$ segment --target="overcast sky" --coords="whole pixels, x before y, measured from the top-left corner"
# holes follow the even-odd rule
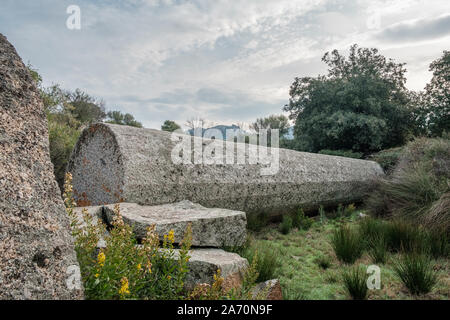
[[[164,120],[169,119],[184,123],[186,119],[200,117],[219,123],[251,122],[258,117],[279,113],[289,97],[289,87],[295,76],[313,76],[326,73],[326,66],[320,61],[324,53],[335,48],[347,53],[350,44],[379,48],[382,54],[397,61],[407,63],[409,89],[421,90],[431,77],[428,68],[430,62],[442,55],[443,50],[450,50],[450,0],[361,1],[301,0],[99,0],[0,0],[0,30],[16,48],[25,62],[30,62],[43,76],[45,84],[58,83],[68,89],[80,88],[92,95],[105,100],[107,108],[130,112],[147,127],[159,128]],[[70,30],[66,27],[67,7],[74,4],[81,8],[81,30]]]

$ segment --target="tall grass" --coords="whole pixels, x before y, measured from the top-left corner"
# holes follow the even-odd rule
[[[280,225],[280,232],[285,235],[286,235],[289,233],[293,226],[293,221],[291,217],[287,215],[284,215],[282,219],[282,221]]]
[[[416,139],[407,146],[398,164],[390,178],[380,180],[366,203],[367,208],[373,215],[393,217],[419,225],[423,225],[432,230],[444,227],[448,232],[450,228],[450,187],[448,183],[450,176],[450,168],[447,163],[450,156],[450,139]]]
[[[363,300],[367,298],[368,287],[367,286],[367,275],[364,269],[357,267],[353,267],[351,270],[343,272],[342,277],[345,287],[349,295],[355,300]]]
[[[430,292],[437,282],[437,276],[433,268],[430,258],[424,254],[414,253],[410,253],[402,256],[402,258],[395,263],[394,270],[399,278],[412,294],[422,294]]]
[[[339,260],[349,264],[354,263],[357,259],[361,257],[364,248],[362,240],[359,233],[345,225],[341,225],[340,227],[335,230],[332,236],[331,243],[335,253]]]

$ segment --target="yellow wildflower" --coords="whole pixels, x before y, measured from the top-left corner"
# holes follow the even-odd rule
[[[150,261],[147,263],[147,268],[149,273],[152,273],[152,268],[151,270],[152,266],[152,265]]]
[[[102,266],[103,268],[105,261],[106,257],[104,253],[102,252],[103,251],[99,252],[97,259],[97,261],[101,268]]]
[[[142,268],[141,264],[140,263],[137,265],[137,269],[140,271]]]
[[[95,278],[98,278],[99,277],[99,273],[96,273],[95,276]]]
[[[167,277],[168,281],[169,280],[172,278],[169,274]]]
[[[125,277],[124,276],[121,280],[121,288],[119,289],[119,293],[122,297],[123,296],[127,294],[130,294],[129,287],[128,279]]]
[[[174,231],[172,228],[169,232],[167,237],[170,242],[173,243],[174,243]]]

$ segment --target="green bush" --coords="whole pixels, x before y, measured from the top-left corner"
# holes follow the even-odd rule
[[[346,263],[352,264],[359,258],[361,257],[363,250],[363,242],[358,232],[355,231],[345,225],[342,225],[333,232],[331,244],[338,259]]]
[[[184,297],[184,280],[188,270],[187,265],[192,238],[191,226],[188,225],[177,259],[174,250],[174,230],[165,235],[162,247],[154,225],[148,228],[147,234],[139,247],[131,226],[125,224],[120,213],[120,205],[116,204],[114,209],[115,215],[111,230],[105,236],[106,226],[99,220],[95,221],[85,208],[80,219],[73,211],[74,203],[71,184],[72,178],[69,172],[66,176],[66,183],[64,187],[64,199],[71,222],[72,233],[75,240],[75,249],[80,267],[85,296],[88,299],[99,299],[103,300],[120,299],[178,299]],[[97,245],[102,237],[107,246],[98,251]]]
[[[360,159],[363,157],[363,153],[359,152],[354,152],[350,150],[334,150],[324,149],[317,152],[320,154],[330,155],[337,156],[346,157],[351,158]]]
[[[367,286],[367,275],[364,269],[359,267],[355,267],[350,270],[343,272],[342,276],[345,288],[349,295],[355,300],[363,300],[367,298],[368,287]]]
[[[448,233],[450,229],[450,186],[448,182],[450,178],[450,167],[448,163],[450,156],[450,140],[437,138],[433,139],[420,138],[408,144],[395,170],[390,178],[380,180],[375,189],[367,200],[366,205],[371,214],[375,216],[383,216],[397,218],[418,225],[422,225],[432,230],[444,228]]]
[[[437,282],[437,277],[436,273],[433,269],[430,258],[425,255],[416,253],[402,255],[404,256],[394,264],[394,270],[399,278],[412,294],[421,294],[430,292]]]
[[[66,171],[67,164],[71,154],[72,150],[78,139],[80,134],[79,130],[76,129],[68,125],[49,119],[49,144],[50,154],[51,160],[54,166],[54,172],[56,180],[61,190],[63,190],[64,178]]]
[[[273,250],[259,246],[256,247],[252,245],[247,248],[238,252],[241,256],[247,259],[250,264],[254,264],[258,273],[257,282],[261,282],[269,280],[274,279],[275,271],[279,265],[279,258],[277,252]]]
[[[369,157],[369,160],[372,160],[380,164],[380,165],[387,174],[391,173],[392,171],[398,163],[400,158],[402,154],[403,148],[399,147],[400,148],[393,148],[385,150],[383,150],[377,153],[373,154]]]
[[[299,208],[294,214],[292,220],[292,226],[301,230],[307,230],[310,228],[314,221],[312,218],[305,216],[304,212],[302,208]]]
[[[285,235],[289,233],[293,226],[293,221],[291,217],[287,215],[284,215],[282,219],[282,221],[280,225],[280,232]]]

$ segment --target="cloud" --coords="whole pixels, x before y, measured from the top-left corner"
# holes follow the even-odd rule
[[[398,23],[390,26],[381,31],[377,36],[380,39],[395,42],[401,41],[402,42],[410,41],[427,40],[443,37],[450,35],[450,15],[445,15],[439,17],[408,21]]]
[[[170,119],[183,123],[188,118],[201,116],[217,122],[253,121],[258,117],[280,112],[289,97],[289,87],[296,76],[314,76],[327,71],[320,59],[325,52],[336,48],[344,52],[353,43],[378,48],[389,57],[393,55],[399,62],[407,61],[415,87],[422,87],[428,79],[427,65],[423,61],[433,61],[448,45],[443,37],[448,31],[448,16],[431,18],[448,11],[448,0],[435,0],[432,4],[424,0],[378,0],[369,2],[361,0],[249,0],[237,2],[233,0],[104,0],[100,1],[78,0],[82,15],[82,30],[72,31],[65,27],[67,5],[73,4],[73,0],[2,0],[0,4],[0,30],[9,38],[25,61],[30,61],[40,72],[46,85],[57,83],[68,89],[80,88],[92,95],[105,100],[108,108],[131,113],[147,127],[159,128],[163,120]],[[411,42],[418,40],[434,39],[434,43],[412,48]],[[368,28],[367,20],[374,14],[380,18],[375,25],[379,30]]]

